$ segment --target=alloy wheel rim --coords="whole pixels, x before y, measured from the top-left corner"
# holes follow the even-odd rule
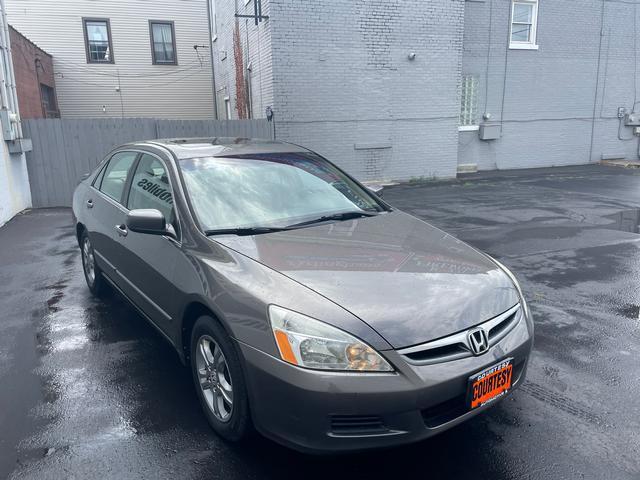
[[[84,270],[88,280],[92,286],[95,281],[95,261],[92,249],[91,248],[89,240],[85,239],[82,250]]]
[[[222,350],[215,340],[207,334],[199,338],[196,348],[196,366],[198,375],[199,385],[206,403],[212,414],[219,420],[223,422],[229,421],[233,411],[233,390],[231,377],[226,359]]]

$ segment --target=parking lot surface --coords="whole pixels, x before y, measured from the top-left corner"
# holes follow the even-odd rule
[[[0,478],[204,478],[237,479],[328,478],[386,478],[418,472],[421,478],[546,479],[640,479],[640,170],[592,166],[474,175],[454,181],[399,185],[384,190],[386,200],[500,259],[517,274],[528,297],[536,325],[535,346],[526,384],[491,410],[439,436],[409,447],[337,457],[312,457],[292,452],[259,437],[242,446],[229,445],[212,434],[200,410],[187,368],[182,367],[171,347],[116,294],[105,300],[92,299],[85,285],[69,209],[36,210],[19,215],[0,230]]]

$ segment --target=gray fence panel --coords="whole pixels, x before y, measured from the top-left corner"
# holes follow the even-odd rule
[[[110,150],[124,143],[162,138],[191,137],[215,137],[228,136],[272,139],[272,125],[265,120],[170,120],[131,118],[63,119],[40,119],[22,120],[25,138],[32,138],[33,150],[27,154],[27,162],[33,207],[44,207],[70,206],[73,191],[83,175],[91,171],[104,157]]]

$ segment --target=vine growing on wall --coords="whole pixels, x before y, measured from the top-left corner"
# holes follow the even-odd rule
[[[239,119],[244,119],[248,117],[247,102],[247,91],[244,72],[244,64],[242,44],[241,45],[240,29],[238,19],[236,19],[233,37],[233,44],[235,68],[236,103],[236,108]]]

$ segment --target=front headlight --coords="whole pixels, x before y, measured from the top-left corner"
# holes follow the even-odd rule
[[[270,305],[269,310],[269,316],[273,332],[282,360],[298,366],[314,369],[345,371],[389,372],[394,370],[386,360],[372,348],[360,340],[345,332],[327,324],[281,307]]]
[[[530,319],[530,312],[527,303],[520,285],[514,274],[504,265],[493,257],[491,258],[503,271],[510,279],[513,283],[517,291],[523,311],[526,317]]]

